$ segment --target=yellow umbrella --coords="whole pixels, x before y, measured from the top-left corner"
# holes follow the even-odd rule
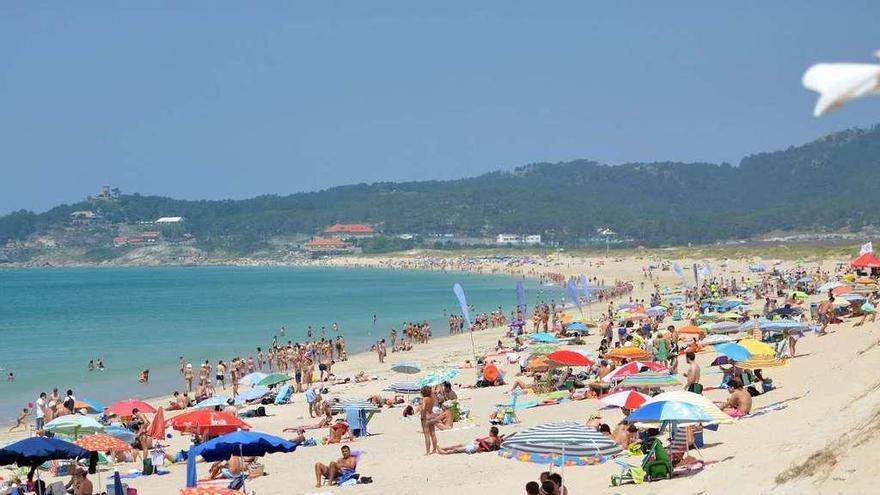
[[[744,339],[738,342],[738,344],[747,349],[754,357],[759,355],[774,356],[775,352],[774,348],[767,344],[751,338],[749,339]]]
[[[786,361],[772,356],[762,355],[757,355],[744,361],[740,361],[736,362],[736,366],[739,368],[752,370],[784,366],[786,365]]]
[[[718,316],[718,319],[723,320],[738,320],[742,315],[736,312],[730,311],[723,313]]]
[[[573,320],[573,316],[572,315],[567,313],[563,313],[560,317],[560,321],[564,322],[568,322]]]
[[[705,396],[691,392],[682,390],[664,392],[653,397],[646,401],[643,405],[649,404],[653,402],[668,401],[675,401],[686,402],[699,408],[712,417],[714,423],[731,423],[735,421]]]

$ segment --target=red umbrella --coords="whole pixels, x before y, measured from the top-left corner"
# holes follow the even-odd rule
[[[157,410],[145,402],[139,400],[129,399],[130,400],[120,401],[115,403],[106,408],[105,410],[113,413],[118,416],[125,417],[133,415],[133,409],[137,408],[141,413],[155,413]]]
[[[588,356],[585,351],[573,350],[559,350],[547,355],[547,358],[558,363],[569,366],[593,366],[593,361]]]
[[[147,434],[152,438],[157,440],[161,440],[165,438],[165,427],[164,410],[161,408],[159,408],[154,417],[152,423],[151,421]]]
[[[617,380],[621,380],[627,376],[635,375],[641,372],[641,368],[647,368],[651,371],[660,371],[666,369],[665,365],[661,363],[652,361],[633,361],[617,368],[601,379],[608,382]]]
[[[167,421],[167,424],[175,430],[182,432],[213,436],[234,432],[238,430],[248,430],[251,428],[249,424],[234,416],[223,412],[218,412],[211,410],[201,409],[181,414]]]
[[[609,394],[599,397],[600,402],[608,406],[620,407],[632,410],[638,408],[646,401],[651,398],[650,396],[631,390],[618,392]]]

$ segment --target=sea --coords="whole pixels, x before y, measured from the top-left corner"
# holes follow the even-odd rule
[[[12,423],[17,413],[43,391],[72,389],[77,397],[106,405],[120,399],[164,396],[183,385],[178,370],[179,355],[194,364],[256,353],[256,347],[269,348],[274,335],[281,342],[306,340],[306,327],[311,325],[317,339],[323,326],[329,339],[336,337],[331,325],[336,322],[350,352],[362,351],[405,322],[431,321],[435,337],[448,334],[447,314],[461,314],[452,287],[457,282],[462,284],[469,302],[480,313],[502,307],[507,314],[516,306],[515,277],[471,273],[323,267],[209,267],[38,268],[0,270],[0,385],[0,424]],[[542,299],[562,296],[530,280],[523,280],[529,306]],[[88,361],[103,359],[104,371],[88,371]],[[138,384],[140,370],[150,369],[150,384]],[[9,372],[14,373],[15,381],[7,381]]]

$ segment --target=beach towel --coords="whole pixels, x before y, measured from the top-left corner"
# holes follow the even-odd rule
[[[352,408],[345,408],[346,417],[345,421],[350,427],[355,437],[364,437],[368,435],[367,428],[367,420],[366,411],[361,408]]]

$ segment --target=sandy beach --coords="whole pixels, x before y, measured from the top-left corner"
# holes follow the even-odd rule
[[[798,356],[783,367],[767,371],[778,388],[754,398],[754,409],[783,401],[784,406],[705,433],[706,446],[694,455],[706,462],[705,469],[690,476],[646,484],[609,487],[610,476],[621,471],[615,463],[565,468],[565,482],[570,494],[599,493],[722,493],[735,485],[738,493],[857,493],[870,491],[880,472],[876,462],[880,424],[880,384],[876,377],[876,366],[880,359],[880,322],[857,327],[848,321],[831,326],[831,334],[822,338],[811,333],[799,341]],[[418,419],[402,418],[402,406],[376,413],[369,426],[371,435],[347,445],[363,451],[357,472],[373,478],[373,484],[315,488],[313,464],[339,458],[339,445],[304,446],[289,454],[273,454],[262,459],[267,475],[248,481],[247,488],[258,493],[310,494],[461,493],[524,493],[524,485],[548,467],[504,458],[493,453],[426,456]],[[375,353],[360,353],[333,367],[337,377],[353,376],[362,370],[378,380],[331,386],[329,397],[364,399],[377,392],[387,397],[394,394],[382,391],[393,382],[409,378],[389,370],[392,364],[402,361],[418,361],[424,370],[458,366],[473,357],[471,334],[436,338],[405,353],[389,353],[385,364],[380,364]],[[555,255],[527,265],[450,266],[445,269],[465,269],[536,277],[542,273],[585,274],[607,280],[635,281],[635,298],[648,298],[650,283],[641,290],[642,268],[649,260],[629,258],[620,261]],[[509,386],[456,389],[463,408],[470,409],[472,420],[456,423],[454,430],[437,433],[440,446],[463,443],[488,434],[489,416],[495,405],[510,402]],[[568,420],[582,423],[602,406],[595,398],[518,411],[520,423],[499,428],[504,435],[546,422]],[[310,418],[303,395],[295,394],[290,405],[267,407],[268,417],[248,419],[254,430],[282,436],[281,429],[317,422]],[[185,464],[168,465],[171,474],[130,479],[126,481],[142,495],[175,494],[185,483]],[[413,258],[351,258],[333,259],[333,265],[429,268]],[[505,327],[472,333],[478,356],[493,350],[499,338],[509,346],[513,339],[504,338]],[[696,357],[703,368],[703,383],[717,385],[722,375],[708,364],[718,355],[709,349]],[[716,276],[747,276],[747,260],[730,260],[724,268],[716,261]],[[474,385],[476,369],[464,369],[454,381],[456,385]],[[623,417],[619,409],[601,410],[603,421],[613,426]],[[679,282],[671,271],[654,271],[662,287]],[[174,432],[169,451],[184,448],[188,439]],[[595,352],[600,338],[593,333],[580,348]],[[728,392],[718,388],[704,394],[714,401],[724,400]],[[509,382],[516,378],[518,366],[503,365]],[[326,429],[306,431],[306,437],[325,437]],[[837,260],[823,260],[821,267],[832,271]],[[0,444],[24,435],[3,433]],[[199,463],[199,478],[207,476],[207,465]],[[168,398],[155,398],[150,402],[165,406]],[[138,466],[118,465],[123,473]],[[447,333],[444,328],[434,330],[435,337]],[[587,312],[599,312],[599,304]],[[113,471],[103,471],[102,480]]]

